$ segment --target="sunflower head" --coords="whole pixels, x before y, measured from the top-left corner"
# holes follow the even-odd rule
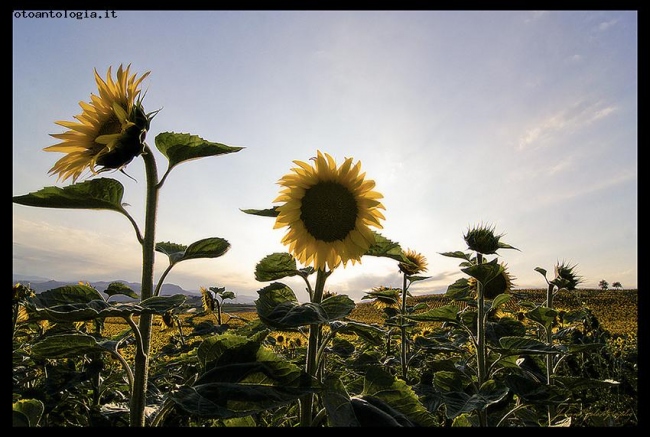
[[[555,279],[550,283],[558,287],[558,289],[565,289],[571,291],[575,290],[579,284],[583,282],[583,278],[577,275],[576,270],[576,265],[572,265],[564,261],[562,262],[558,262],[555,266]]]
[[[483,296],[487,299],[493,299],[500,294],[509,293],[514,286],[513,280],[517,279],[509,273],[506,263],[501,263],[502,271],[495,277],[483,286]],[[477,279],[471,276],[468,280],[468,285],[471,291],[476,292],[477,290]]]
[[[469,249],[485,255],[494,254],[501,246],[499,241],[502,235],[496,235],[494,232],[494,227],[487,225],[479,225],[481,226],[476,226],[468,230],[464,237],[464,239]]]
[[[373,299],[373,305],[378,308],[397,308],[401,303],[401,297],[402,293],[400,289],[383,286],[375,287],[361,299]]]
[[[207,288],[200,286],[200,290],[202,297],[202,302],[204,311],[208,314],[212,313],[215,308],[215,300],[211,292]]]
[[[122,169],[134,158],[143,153],[145,136],[155,113],[148,114],[143,110],[140,86],[142,80],[148,76],[148,72],[138,78],[136,74],[130,74],[130,65],[124,69],[121,64],[114,81],[110,66],[105,80],[95,71],[95,78],[98,88],[98,95],[91,94],[90,102],[80,102],[82,113],[74,117],[78,121],[58,121],[57,124],[68,129],[65,133],[50,134],[62,142],[45,148],[44,151],[61,152],[67,154],[58,160],[50,170],[49,174],[58,174],[58,179],[63,181],[71,177],[74,183],[86,169],[93,174],[112,169]]]
[[[297,260],[318,270],[333,269],[341,264],[345,265],[349,262],[356,263],[366,253],[375,240],[371,227],[382,228],[380,221],[385,218],[380,210],[385,208],[378,200],[384,196],[373,190],[375,182],[365,178],[365,173],[361,173],[361,162],[354,164],[352,158],[347,158],[341,166],[337,166],[335,160],[328,154],[318,151],[313,165],[300,161],[293,161],[297,166],[277,182],[282,186],[280,194],[274,201],[283,203],[276,208],[278,212],[274,228],[288,228],[282,242]]]
[[[422,272],[426,272],[428,267],[428,263],[426,257],[419,253],[408,248],[404,255],[410,263],[400,262],[398,265],[401,272],[409,276],[411,276]]]

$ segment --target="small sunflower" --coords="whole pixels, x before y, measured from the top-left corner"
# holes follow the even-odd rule
[[[422,272],[426,272],[428,267],[428,263],[426,257],[419,253],[408,248],[404,254],[406,258],[410,261],[410,264],[401,262],[398,264],[400,271],[404,273],[409,276],[417,274]]]
[[[116,81],[113,81],[110,66],[104,81],[95,70],[95,79],[98,87],[99,95],[92,94],[90,103],[79,102],[83,112],[75,117],[78,121],[59,121],[55,123],[69,129],[67,132],[49,135],[62,141],[43,150],[67,154],[57,161],[48,173],[59,175],[58,180],[65,180],[71,177],[74,183],[87,168],[94,174],[111,169],[123,169],[133,158],[142,154],[144,147],[144,139],[153,115],[144,113],[139,87],[143,79],[149,76],[149,71],[137,79],[136,74],[130,75],[130,65],[124,70],[120,64],[117,73]],[[98,171],[97,166],[102,166]]]
[[[316,269],[334,268],[343,263],[344,267],[349,262],[356,263],[376,240],[370,227],[382,228],[380,220],[385,218],[379,209],[385,209],[378,199],[384,198],[381,194],[372,190],[376,182],[364,178],[366,173],[361,173],[361,162],[354,164],[352,158],[347,158],[341,166],[337,167],[335,160],[328,154],[318,151],[314,167],[302,161],[293,161],[298,166],[278,181],[283,188],[274,202],[285,202],[279,206],[274,228],[289,227],[281,242],[287,246],[294,257],[304,265],[312,265]]]
[[[570,291],[575,290],[579,284],[583,282],[583,278],[576,273],[576,265],[572,265],[565,261],[557,262],[554,269],[555,271],[555,279],[551,283],[555,285],[560,289],[564,288]]]

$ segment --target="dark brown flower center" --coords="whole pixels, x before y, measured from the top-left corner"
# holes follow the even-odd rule
[[[336,182],[320,182],[306,190],[301,202],[301,219],[306,229],[315,239],[330,242],[345,239],[355,227],[358,213],[358,207],[354,195],[344,186]]]

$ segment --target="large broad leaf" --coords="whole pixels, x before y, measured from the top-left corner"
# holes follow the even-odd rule
[[[277,329],[290,329],[313,323],[326,323],[326,316],[320,307],[310,303],[302,305],[300,305],[292,289],[284,284],[280,283],[273,283],[268,286],[258,291],[259,298],[255,302],[256,307],[259,318],[266,324]]]
[[[60,304],[49,307],[40,307],[36,306],[32,309],[35,319],[45,319],[57,322],[71,322],[93,320],[100,318],[111,317],[116,317],[127,318],[131,315],[150,314],[156,314],[161,315],[170,310],[182,304],[187,299],[184,295],[178,295],[150,298],[138,303],[122,303],[112,304],[102,300],[94,300],[89,302],[83,303]]]
[[[425,322],[457,322],[457,315],[459,311],[458,307],[451,304],[436,308],[435,308],[425,312],[416,314],[408,315],[405,316],[407,319],[416,321]]]
[[[503,272],[504,268],[501,264],[499,264],[497,258],[487,263],[477,264],[461,269],[461,271],[475,278],[484,285],[486,284]]]
[[[507,386],[498,383],[493,380],[487,380],[480,388],[478,393],[470,395],[462,391],[447,392],[443,396],[445,400],[446,408],[446,416],[451,419],[465,413],[484,410],[491,405],[501,401],[507,395],[509,391]]]
[[[437,422],[434,417],[422,404],[410,386],[403,381],[396,378],[386,371],[378,367],[370,367],[366,373],[363,392],[360,397],[386,413],[385,405],[389,406],[391,411],[394,410],[414,426],[437,426]]]
[[[512,393],[521,398],[523,402],[542,405],[557,405],[566,402],[570,396],[569,392],[556,385],[541,384],[533,379],[514,374],[508,374],[504,380],[506,385]]]
[[[285,252],[283,253],[273,253],[263,258],[255,267],[255,279],[261,282],[272,281],[287,277],[295,276],[300,273],[297,269],[296,260],[291,254]]]
[[[96,339],[90,335],[80,334],[62,334],[46,337],[33,345],[31,350],[34,357],[42,359],[68,358],[72,358],[92,352],[103,351],[104,349],[98,345]]]
[[[216,258],[222,256],[230,249],[230,245],[228,241],[222,238],[217,237],[213,237],[200,240],[193,243],[189,246],[168,242],[157,243],[155,249],[157,251],[167,255],[172,265],[185,260],[204,258]]]
[[[185,161],[206,157],[227,154],[240,151],[244,147],[234,147],[219,143],[207,141],[198,136],[185,133],[162,132],[155,137],[155,145],[162,154],[168,158],[169,162],[169,170],[179,164]]]
[[[139,297],[136,292],[127,285],[121,282],[111,282],[107,288],[104,292],[110,296],[119,295],[125,295],[133,298],[138,300]]]
[[[403,262],[409,264],[413,263],[405,256],[401,247],[398,243],[394,242],[374,231],[372,231],[376,241],[370,246],[365,255],[380,257],[387,257],[395,260],[399,262]]]
[[[13,403],[13,410],[14,414],[13,427],[20,426],[36,427],[44,411],[44,405],[42,401],[35,399],[22,399]]]
[[[451,299],[461,301],[472,299],[473,301],[472,292],[469,286],[468,278],[460,278],[452,284],[448,286],[445,296]]]
[[[349,321],[345,322],[340,322],[332,327],[337,332],[343,334],[355,334],[361,338],[362,338],[365,343],[377,346],[384,344],[385,342],[386,331],[378,326],[361,323],[353,321]]]
[[[503,337],[498,340],[501,347],[498,351],[505,355],[521,354],[538,353],[542,354],[557,353],[558,350],[536,339],[525,337]]]
[[[355,302],[346,295],[335,295],[323,300],[320,305],[325,313],[326,317],[329,322],[341,319],[349,315],[356,306]]]
[[[38,191],[25,195],[13,197],[13,202],[28,206],[51,208],[82,209],[100,209],[113,210],[124,214],[122,199],[124,191],[122,184],[116,180],[108,178],[99,178],[78,183],[64,187],[46,187]]]
[[[48,290],[34,296],[32,300],[34,304],[40,307],[50,307],[62,304],[87,303],[96,300],[103,300],[103,297],[96,289],[89,285],[83,284],[79,284],[75,285],[68,285]]]
[[[200,376],[192,387],[183,386],[170,397],[182,408],[189,413],[203,417],[222,418],[244,417],[293,402],[306,394],[318,392],[321,388],[316,379],[309,376],[299,367],[261,345],[260,342],[235,334],[225,334],[207,338],[196,351],[207,371]]]
[[[546,307],[539,306],[528,312],[524,315],[529,319],[541,324],[543,326],[549,331],[558,313],[555,309]]]

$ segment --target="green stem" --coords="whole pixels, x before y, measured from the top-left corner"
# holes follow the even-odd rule
[[[402,376],[405,381],[407,380],[407,373],[408,369],[407,362],[407,335],[405,323],[406,308],[407,288],[407,276],[404,272],[403,279],[402,294],[400,327],[401,333],[401,356],[400,356],[402,371]]]
[[[153,287],[155,251],[155,232],[158,198],[158,176],[156,162],[151,149],[146,145],[142,155],[145,166],[147,189],[146,196],[144,236],[142,244],[142,261],[141,300],[148,299],[154,295]],[[134,383],[130,407],[130,427],[145,427],[145,418],[146,396],[148,381],[149,357],[152,323],[152,314],[140,314],[139,329],[142,341],[142,350],[136,354],[134,370]]]
[[[483,284],[477,280],[477,356],[478,378],[478,387],[480,388],[486,380],[487,372],[487,352],[485,336],[486,323],[485,316],[485,304],[483,290]],[[480,410],[479,415],[480,425],[483,427],[487,426],[487,415],[485,410]],[[477,264],[480,265],[483,263],[483,257],[481,253],[477,253]]]
[[[553,362],[554,358],[553,354],[546,354],[546,367],[547,385],[552,385],[553,366]],[[547,308],[552,309],[553,307],[553,291],[555,287],[553,284],[549,283],[547,289],[547,293],[546,304]],[[546,331],[546,341],[548,346],[552,346],[553,342],[553,338],[552,331],[552,323]],[[548,405],[548,422],[549,426],[551,425],[553,418],[555,414],[555,409],[553,405]]]
[[[317,324],[313,324],[309,326],[309,335],[306,360],[306,373],[313,377],[317,377],[318,365],[317,358],[321,334],[321,325]],[[313,421],[312,414],[314,395],[309,394],[302,397],[300,403],[300,422],[301,426],[311,426]],[[325,283],[327,278],[331,272],[326,272],[320,268],[317,272],[317,276],[315,288],[311,298],[312,303],[320,304],[322,301]]]

